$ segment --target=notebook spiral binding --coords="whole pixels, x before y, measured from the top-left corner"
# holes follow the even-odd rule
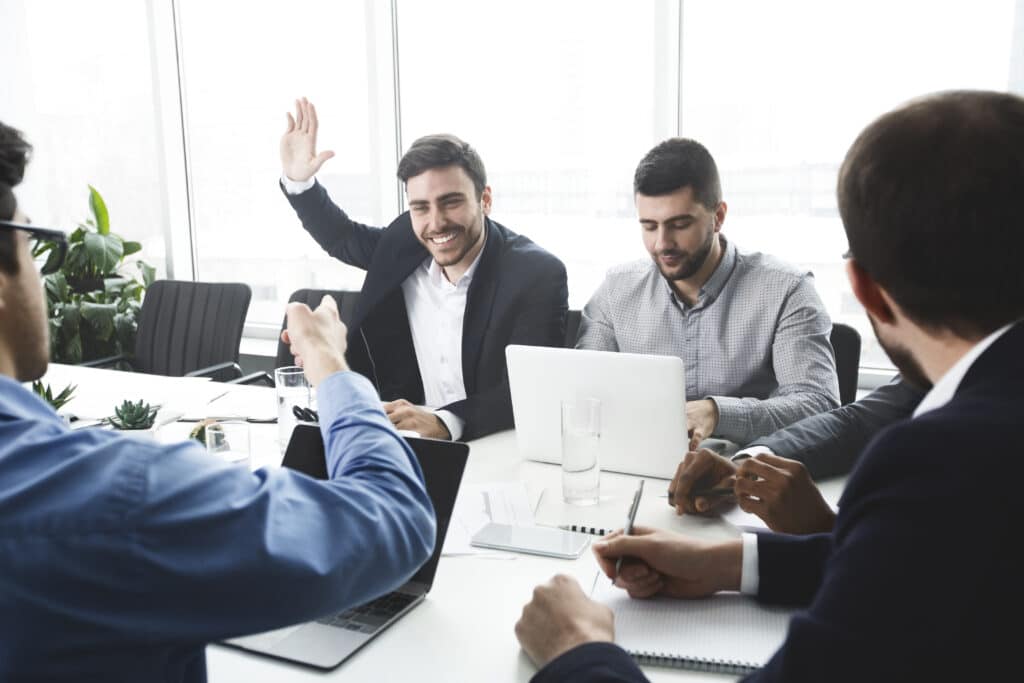
[[[745,674],[755,672],[759,667],[733,660],[701,660],[689,658],[681,658],[659,653],[645,651],[630,654],[638,664],[645,665],[684,669],[715,673],[740,674]]]

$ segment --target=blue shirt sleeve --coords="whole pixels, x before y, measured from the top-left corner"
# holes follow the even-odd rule
[[[325,615],[383,594],[407,580],[431,554],[435,541],[435,517],[415,456],[389,422],[370,383],[354,372],[333,374],[317,388],[330,481],[319,481],[285,468],[267,468],[252,472],[211,459],[203,450],[191,444],[122,447],[120,456],[132,462],[123,484],[128,491],[136,490],[141,504],[129,510],[121,534],[93,540],[89,572],[95,572],[86,601],[94,603],[94,618],[120,630],[134,631],[142,638],[206,641],[272,629]]]

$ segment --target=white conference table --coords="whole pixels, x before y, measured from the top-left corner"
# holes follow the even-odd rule
[[[512,630],[535,586],[560,572],[576,577],[588,591],[597,570],[589,550],[577,561],[492,551],[479,555],[442,556],[432,589],[425,600],[339,667],[325,672],[214,644],[206,648],[210,682],[324,681],[328,680],[527,681],[537,670],[521,650]],[[586,508],[562,504],[559,466],[525,460],[518,454],[514,430],[472,441],[463,484],[523,481],[537,503],[538,524],[581,524],[618,528],[623,524],[638,478],[609,472],[602,472],[600,504]],[[65,408],[80,415],[97,416],[95,402],[113,405],[108,397],[118,393],[124,398],[146,397],[166,405],[179,401],[202,404],[228,390],[234,394],[211,403],[211,414],[222,400],[236,398],[234,405],[259,405],[262,412],[273,412],[274,390],[266,387],[247,387],[79,368],[54,364],[45,378],[56,394],[69,380],[79,385],[77,397]],[[735,537],[741,532],[724,520],[675,515],[662,495],[669,480],[648,478],[636,524],[677,530],[707,537]],[[254,466],[279,466],[281,457],[276,424],[252,424],[251,429]],[[651,681],[719,681],[735,678],[726,675],[656,667],[643,667]],[[164,425],[156,437],[163,442],[186,437],[194,423],[180,422]],[[844,479],[820,482],[826,498],[833,504],[839,499]]]

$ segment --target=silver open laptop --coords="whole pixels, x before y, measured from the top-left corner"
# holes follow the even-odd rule
[[[426,486],[437,516],[435,549],[431,557],[408,582],[394,591],[372,601],[312,622],[226,641],[226,645],[322,669],[333,669],[421,602],[432,586],[470,447],[464,443],[412,437],[405,437],[417,457],[424,475]],[[289,442],[282,464],[320,479],[326,479],[327,475],[323,443],[318,425],[300,422],[296,427]]]
[[[599,399],[601,403],[601,425],[599,463],[601,469],[642,476],[670,479],[688,449],[684,365],[679,357],[518,345],[509,345],[505,348],[518,447],[522,457],[552,463],[561,463],[561,401],[585,397]]]

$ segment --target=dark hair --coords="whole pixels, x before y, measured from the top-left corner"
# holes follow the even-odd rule
[[[32,148],[19,131],[0,122],[0,219],[8,220],[12,218],[17,206],[12,189],[21,182],[31,154]],[[12,233],[3,230],[0,234],[0,269],[12,274],[17,273],[17,260]]]
[[[1005,93],[976,91],[949,91],[920,98],[882,116],[860,134],[848,152],[838,175],[838,204],[852,256],[916,323],[935,329],[946,329],[963,338],[978,338],[1024,316],[1024,273],[1019,262],[1024,249],[1024,99]]]
[[[720,204],[722,195],[721,186],[716,163],[706,148],[695,140],[684,138],[671,138],[658,144],[643,157],[636,169],[634,177],[634,193],[650,196],[666,195],[685,187],[691,187],[695,199],[706,208],[713,210]]]
[[[447,134],[426,135],[413,142],[398,164],[397,177],[406,184],[410,179],[430,169],[456,165],[462,168],[473,182],[477,197],[480,198],[486,185],[486,171],[481,158],[471,146],[454,135]]]

